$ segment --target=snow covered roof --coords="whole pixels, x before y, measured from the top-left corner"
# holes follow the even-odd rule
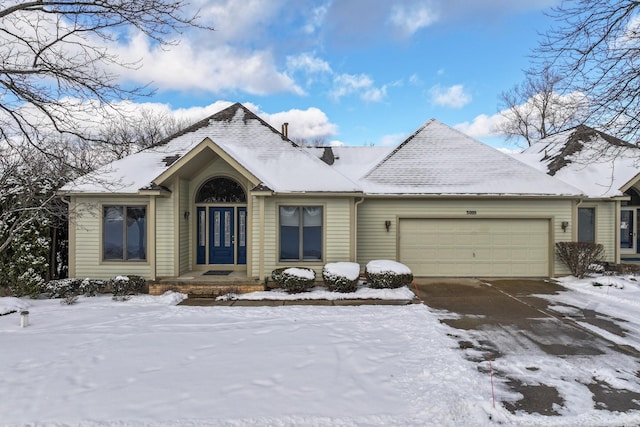
[[[531,195],[573,196],[581,194],[580,190],[520,162],[433,119],[427,122],[398,147],[329,147],[317,149],[298,146],[243,106],[237,103],[193,125],[152,147],[109,164],[64,186],[61,192],[90,194],[99,193],[114,193],[135,194],[142,190],[159,190],[177,172],[196,156],[201,160],[217,155],[224,156],[238,167],[257,188],[278,193],[340,192],[344,193],[430,195]]]
[[[484,194],[507,195],[580,195],[581,191],[561,181],[557,180],[432,118],[422,126],[358,181],[366,194],[406,194],[477,195]]]
[[[352,181],[285,137],[241,104],[237,103],[167,139],[158,145],[109,164],[64,186],[61,190],[66,192],[95,193],[107,192],[126,193],[135,193],[142,189],[154,188],[156,179],[174,165],[180,158],[204,143],[207,138],[223,151],[229,155],[260,181],[257,185],[282,193],[306,192],[358,192],[359,188]]]
[[[576,127],[542,139],[514,157],[582,190],[588,197],[599,198],[608,198],[622,195],[626,185],[637,176],[639,172],[640,148],[614,137],[584,125]]]
[[[307,149],[319,158],[327,157],[327,149],[331,152],[329,159],[332,159],[330,163],[331,167],[352,180],[356,181],[368,172],[395,149],[395,146],[334,146],[330,147],[310,147]]]

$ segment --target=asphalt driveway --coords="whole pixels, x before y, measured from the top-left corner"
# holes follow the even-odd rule
[[[451,334],[457,341],[466,358],[478,364],[478,369],[488,375],[491,369],[501,391],[495,399],[511,412],[522,411],[550,416],[562,415],[563,408],[585,406],[605,411],[625,412],[640,409],[640,355],[635,349],[617,344],[580,326],[579,322],[591,323],[612,334],[620,334],[622,326],[619,321],[588,309],[579,310],[579,316],[568,317],[559,314],[557,305],[552,309],[548,300],[534,295],[555,294],[568,291],[551,281],[506,279],[492,280],[460,279],[416,279],[416,290],[422,300],[438,315],[442,322],[456,329]]]

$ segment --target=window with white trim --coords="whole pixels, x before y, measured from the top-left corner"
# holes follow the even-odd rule
[[[279,223],[280,227],[279,234],[280,252],[279,257],[280,261],[322,261],[323,223],[323,208],[320,206],[279,206]]]
[[[578,208],[578,241],[581,242],[595,243],[595,208]]]
[[[103,260],[108,261],[146,261],[147,237],[146,229],[147,223],[145,206],[103,206]]]

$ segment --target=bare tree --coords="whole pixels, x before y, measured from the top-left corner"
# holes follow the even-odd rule
[[[188,4],[183,0],[93,0],[81,1],[59,0],[0,1],[0,142],[13,144],[25,141],[44,151],[46,147],[39,143],[44,139],[42,134],[53,131],[86,139],[94,138],[90,131],[95,123],[89,123],[84,127],[78,124],[89,122],[99,109],[111,109],[117,101],[149,93],[145,87],[126,87],[119,84],[114,70],[120,67],[138,67],[138,63],[127,63],[110,51],[107,46],[131,29],[141,32],[158,44],[165,45],[172,43],[171,37],[188,28],[212,29],[197,22],[197,16],[185,14]]]
[[[526,80],[509,90],[501,93],[499,99],[499,108],[504,119],[498,129],[510,139],[518,139],[522,138],[531,146],[536,141],[549,135],[579,124],[584,119],[587,106],[585,97],[577,92],[561,96],[556,90],[562,79],[547,67],[540,72],[533,70],[526,73]]]
[[[99,150],[106,153],[103,160],[108,161],[118,159],[151,146],[159,142],[189,125],[188,121],[179,119],[167,112],[160,112],[147,108],[142,107],[130,116],[115,115],[110,117],[100,126],[98,138],[104,142],[99,145]]]
[[[631,141],[637,141],[640,130],[640,49],[640,2],[631,0],[566,0],[549,13],[559,24],[550,30],[537,50],[535,55],[542,65],[550,64],[557,75],[562,76],[562,93],[579,92],[584,94],[590,99],[590,112],[589,121],[601,129]]]

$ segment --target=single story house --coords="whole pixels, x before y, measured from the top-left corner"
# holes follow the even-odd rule
[[[638,222],[640,218],[640,148],[617,138],[584,125],[576,127],[542,139],[515,157],[520,160],[579,189],[586,197],[581,198],[577,205],[577,233],[574,240],[603,244],[609,261],[638,261],[640,254],[640,228]]]
[[[555,255],[555,242],[577,240],[579,213],[585,202],[585,191],[579,186],[548,175],[431,118],[397,147],[300,147],[287,138],[284,126],[281,133],[243,106],[236,103],[152,147],[105,166],[64,186],[61,191],[70,204],[70,277],[108,278],[118,274],[137,274],[152,280],[182,276],[188,273],[221,270],[237,271],[255,280],[264,280],[276,267],[309,266],[319,275],[325,263],[351,260],[363,266],[372,259],[393,259],[408,265],[416,276],[519,277],[546,277],[569,273]],[[595,203],[597,220],[611,221],[624,198],[618,193]],[[615,262],[617,254],[607,244],[607,257]]]

